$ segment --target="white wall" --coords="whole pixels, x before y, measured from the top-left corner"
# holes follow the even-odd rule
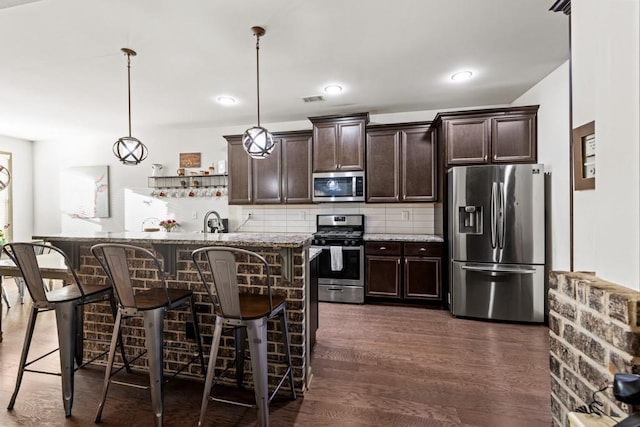
[[[69,139],[64,141],[39,141],[34,144],[34,167],[38,171],[35,187],[35,234],[48,234],[80,230],[101,231],[140,230],[145,219],[150,217],[176,219],[181,225],[181,231],[198,231],[202,229],[202,216],[207,210],[215,209],[224,217],[230,217],[230,228],[235,230],[246,218],[246,209],[229,207],[227,197],[212,198],[151,198],[151,189],[147,187],[147,177],[151,175],[151,165],[155,163],[163,164],[165,175],[173,175],[178,167],[180,152],[202,152],[202,170],[221,159],[226,159],[226,141],[222,136],[242,133],[250,124],[246,125],[221,128],[168,128],[134,135],[146,144],[149,150],[149,157],[138,166],[126,166],[117,162],[111,150],[113,143],[120,135],[111,137],[97,136],[80,140]],[[60,172],[71,166],[110,165],[111,217],[102,219],[79,219],[62,216],[60,206]],[[369,209],[367,214],[372,216],[372,230],[378,232],[430,233],[434,231],[434,209],[442,209],[441,204],[408,204],[394,207],[382,205],[366,205],[362,203],[355,206],[359,213]],[[289,231],[300,228],[295,218],[300,218],[300,212],[304,210],[306,228],[315,232],[315,210],[333,209],[333,205],[277,206],[265,206],[253,207],[257,214],[271,208],[272,214],[270,221],[278,222],[283,218],[293,221]],[[438,110],[371,115],[370,123],[394,123],[433,120]],[[266,123],[262,125],[272,131],[283,131],[311,129],[312,124],[307,120],[281,123]],[[244,226],[242,230],[269,231],[273,223],[266,222],[258,216]],[[402,219],[403,210],[409,213],[408,220]],[[355,208],[340,204],[335,209]],[[401,214],[401,221],[394,221]]]
[[[33,163],[32,152],[33,144],[29,141],[2,136],[0,136],[0,151],[3,151],[12,153],[12,178],[11,189],[13,197],[13,210],[12,215],[13,219],[11,225],[14,241],[23,240],[30,240],[33,233],[33,189],[34,185],[33,180]]]
[[[538,112],[538,162],[545,164],[545,170],[551,174],[551,204],[546,208],[551,210],[550,233],[551,243],[550,247],[551,251],[549,268],[555,270],[570,270],[570,254],[569,231],[570,224],[569,211],[569,193],[570,189],[569,170],[570,137],[569,120],[569,60],[547,76],[523,95],[513,102],[513,106],[532,105],[540,105]]]
[[[640,7],[636,0],[598,0],[572,2],[573,127],[595,120],[596,138],[596,190],[574,192],[575,269],[594,271],[601,278],[635,289],[640,289],[640,154],[639,145],[640,131],[639,48]]]

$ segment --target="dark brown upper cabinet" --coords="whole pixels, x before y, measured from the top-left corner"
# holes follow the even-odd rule
[[[274,137],[276,145],[273,151],[266,159],[251,159],[242,147],[241,135],[225,136],[228,142],[229,174],[229,205],[246,204],[256,204],[311,203],[311,158],[312,150],[311,141],[312,135],[310,131],[275,133]]]
[[[282,200],[282,175],[281,144],[278,138],[274,138],[276,141],[273,151],[269,156],[263,159],[252,159],[252,172],[253,204],[279,204]]]
[[[284,203],[291,204],[312,203],[311,182],[312,152],[312,133],[308,131],[302,132],[291,132],[281,135],[280,138],[282,149],[282,177],[283,199]]]
[[[319,117],[310,117],[309,119],[313,124],[313,172],[354,171],[364,171],[365,159],[365,127],[369,120],[368,112],[358,114],[325,116]]]
[[[235,135],[233,136],[225,136],[228,142],[228,203],[233,205],[250,204],[253,202],[252,186],[252,160],[243,148],[241,135]]]
[[[429,122],[386,125],[376,125],[367,127],[366,148],[366,168],[367,202],[428,202],[437,200],[436,184],[437,180],[437,173],[436,152],[433,134],[429,132]]]
[[[502,109],[493,109],[439,113],[434,121],[434,125],[438,130],[439,135],[444,152],[447,166],[482,164],[517,163],[535,163],[537,159],[537,114],[538,106],[527,106]]]

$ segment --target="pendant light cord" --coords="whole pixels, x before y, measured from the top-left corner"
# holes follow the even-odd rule
[[[130,53],[126,53],[127,59],[127,68],[128,90],[128,109],[129,131],[129,137],[132,137],[131,124],[131,94],[130,73]]]
[[[257,126],[260,127],[260,94],[259,61],[259,45],[260,35],[256,34],[256,64],[257,74],[256,72],[257,78]]]

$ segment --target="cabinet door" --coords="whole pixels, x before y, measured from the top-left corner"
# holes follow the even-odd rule
[[[228,201],[230,205],[247,204],[252,204],[252,167],[251,169],[252,160],[242,146],[241,137],[236,138],[227,138],[228,142]]]
[[[252,159],[253,175],[253,201],[257,204],[279,204],[283,201],[282,194],[282,181],[281,140],[277,139],[272,153],[268,157],[261,159]]]
[[[437,200],[436,179],[436,173],[437,169],[435,145],[432,134],[428,132],[428,127],[417,127],[414,129],[409,128],[402,131],[402,145],[401,149],[402,157],[402,183],[401,200],[405,202],[414,202],[433,201]]]
[[[400,195],[400,169],[399,155],[400,151],[400,132],[396,130],[378,130],[367,132],[366,141],[366,202],[398,202]]]
[[[491,135],[492,157],[491,159],[493,163],[535,163],[537,158],[536,114],[513,114],[500,117],[491,118]]]
[[[282,143],[283,177],[282,183],[284,202],[289,204],[296,203],[312,203],[311,182],[312,140],[311,133],[306,135],[285,136],[281,139]]]
[[[443,128],[446,147],[447,161],[447,166],[457,165],[480,164],[488,163],[489,143],[489,120],[486,118],[456,118],[443,120]]]
[[[437,257],[420,257],[406,256],[404,259],[404,298],[411,299],[416,299],[441,300],[441,258]]]
[[[337,153],[338,151],[338,125],[335,123],[319,123],[314,125],[313,132],[313,172],[330,172],[338,169]]]
[[[355,122],[338,123],[338,135],[339,141],[337,158],[338,162],[337,169],[343,171],[364,171],[364,149],[365,125],[364,120],[359,120]]]
[[[366,282],[365,287],[367,296],[392,298],[396,298],[400,299],[402,297],[400,288],[401,280],[401,268],[400,270],[401,258],[398,256],[366,256]]]

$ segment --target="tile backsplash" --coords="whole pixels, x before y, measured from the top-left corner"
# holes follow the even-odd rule
[[[263,205],[229,206],[229,214],[232,225],[232,231],[249,232],[316,232],[316,216],[320,214],[365,214],[365,232],[370,233],[420,234],[442,234],[442,204],[411,203],[405,204],[328,203],[325,204],[295,205]]]

